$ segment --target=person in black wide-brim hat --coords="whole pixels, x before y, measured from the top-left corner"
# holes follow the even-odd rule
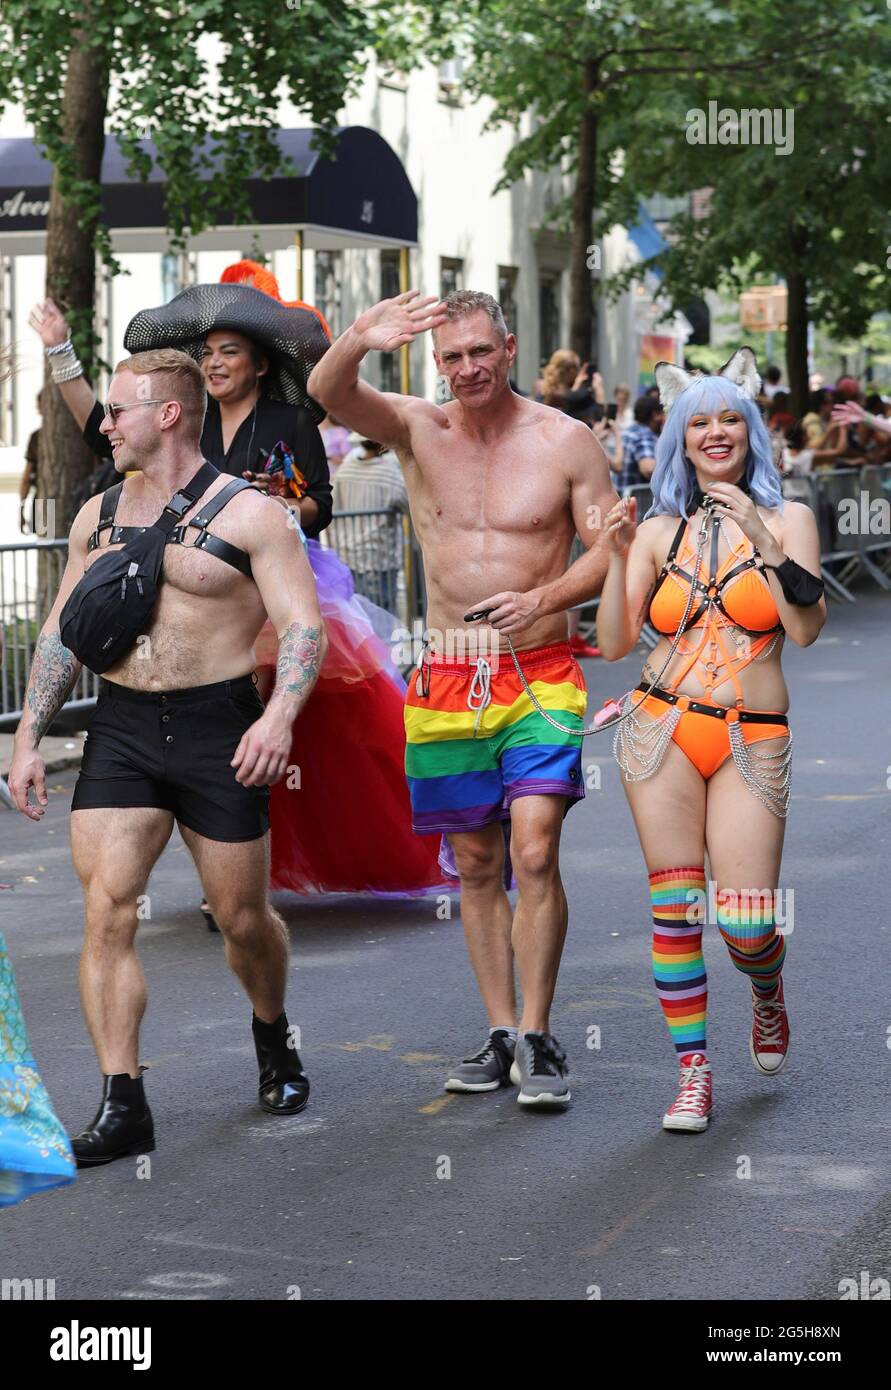
[[[307,536],[315,537],[330,524],[332,505],[328,464],[318,425],[325,412],[306,394],[306,378],[328,346],[328,338],[318,317],[307,309],[284,306],[259,290],[239,284],[208,284],[189,287],[165,305],[139,312],[125,330],[124,345],[130,353],[171,346],[190,353],[202,366],[209,399],[201,441],[202,454],[222,472],[243,477],[266,489],[270,477],[264,471],[269,454],[285,446],[301,476],[300,525]],[[112,457],[110,444],[99,428],[104,414],[70,346],[66,321],[51,300],[32,311],[31,322],[47,348],[53,375],[91,450],[102,457]]]

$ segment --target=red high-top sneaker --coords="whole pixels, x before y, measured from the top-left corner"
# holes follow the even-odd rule
[[[764,1000],[753,994],[753,1027],[750,1039],[750,1053],[756,1069],[764,1075],[776,1075],[785,1063],[790,1045],[790,1030],[784,1003],[783,981],[781,977],[776,997],[771,1000]]]
[[[704,1054],[684,1054],[681,1065],[679,1094],[664,1116],[662,1122],[663,1128],[670,1130],[700,1132],[707,1128],[712,1105],[712,1089],[711,1066]]]

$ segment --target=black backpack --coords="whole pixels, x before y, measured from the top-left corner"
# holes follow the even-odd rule
[[[61,640],[88,670],[101,674],[120,660],[145,631],[156,603],[166,542],[175,525],[203,494],[219,474],[219,470],[206,461],[200,470],[166,505],[159,519],[118,550],[110,551],[94,562],[72,592],[62,610],[59,623]]]

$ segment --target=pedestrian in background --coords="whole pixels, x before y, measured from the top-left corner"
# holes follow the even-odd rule
[[[351,450],[350,437],[350,431],[332,416],[326,416],[319,428],[329,466],[330,475],[332,480],[337,469]]]
[[[655,467],[657,438],[664,422],[664,414],[660,401],[652,396],[644,394],[634,405],[634,425],[623,434],[623,461],[618,483],[619,491],[649,481]]]
[[[335,513],[373,511],[380,515],[336,518],[332,528],[334,544],[340,557],[352,572],[356,591],[391,613],[396,612],[398,579],[402,558],[402,531],[394,516],[408,511],[408,499],[402,471],[395,454],[374,441],[353,433],[349,438],[353,447],[338,469],[333,485],[333,504]]]

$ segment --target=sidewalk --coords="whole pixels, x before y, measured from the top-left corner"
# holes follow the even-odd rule
[[[39,750],[45,762],[47,774],[80,765],[85,733],[77,733],[63,737],[45,737],[41,742]],[[7,779],[13,754],[13,734],[0,734],[0,778]]]

